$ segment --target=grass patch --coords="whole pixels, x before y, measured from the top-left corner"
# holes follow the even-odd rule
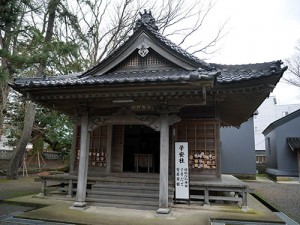
[[[7,199],[21,197],[29,195],[38,194],[40,190],[38,189],[34,189],[30,190],[9,190],[1,191],[1,195],[5,197],[5,199]]]
[[[258,177],[265,178],[267,178],[267,175],[264,173],[259,173],[255,175]]]

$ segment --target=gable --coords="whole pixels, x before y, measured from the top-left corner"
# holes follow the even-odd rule
[[[143,56],[139,53],[140,49],[137,49],[133,52],[125,59],[109,71],[109,73],[112,72],[117,72],[141,70],[157,70],[174,69],[178,69],[182,68],[180,67],[174,63],[163,57],[152,49],[153,48],[147,48],[147,53]]]
[[[138,52],[142,49],[152,52],[153,51],[159,55],[167,60],[172,63],[168,63],[168,66],[172,64],[177,66],[177,68],[181,68],[187,70],[197,70],[198,68],[205,67],[205,71],[208,67],[208,64],[202,65],[200,60],[195,57],[192,57],[181,48],[177,47],[169,41],[168,42],[164,39],[159,36],[152,33],[154,31],[150,31],[145,28],[141,28],[136,32],[121,46],[113,52],[106,58],[97,65],[84,73],[83,73],[81,77],[97,75],[103,75],[125,61],[129,59],[128,57],[134,53]]]
[[[277,128],[290,122],[291,120],[292,122],[292,124],[300,124],[300,110],[298,110],[288,115],[277,120],[272,123],[262,132],[265,136],[273,130]]]

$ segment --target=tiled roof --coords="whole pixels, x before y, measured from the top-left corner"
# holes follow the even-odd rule
[[[287,142],[289,146],[293,151],[296,150],[300,150],[300,137],[289,137],[288,139],[287,137]]]
[[[286,67],[282,68],[281,67],[282,61],[278,60],[280,61],[276,61],[261,63],[253,64],[231,65],[227,65],[215,64],[211,63],[210,65],[214,67],[219,70],[220,70],[221,74],[221,75],[217,77],[217,82],[220,83],[227,83],[245,80],[249,80],[257,78],[266,77],[272,75],[279,74],[286,70],[287,69]]]
[[[165,45],[165,46],[176,54],[180,55],[181,56],[187,60],[192,62],[198,66],[199,67],[208,70],[214,70],[214,68],[210,66],[210,64],[204,61],[189,53],[165,37],[160,33],[159,34],[158,29],[156,29],[151,25],[147,23],[142,22],[139,26],[134,29],[134,33],[125,41],[113,51],[108,54],[106,58],[102,60],[99,64],[86,71],[81,75],[83,76],[87,76],[89,75],[98,68],[102,61],[103,62],[104,62],[108,60],[119,52],[122,48],[128,44],[133,36],[141,31],[145,30],[147,31],[154,36],[159,40],[161,44]]]
[[[205,79],[215,79],[218,84],[224,84],[266,77],[277,74],[281,75],[287,67],[281,68],[282,61],[276,61],[257,64],[233,65],[209,64],[194,56],[175,44],[159,33],[150,11],[149,13],[145,12],[136,27],[132,36],[140,34],[139,32],[145,32],[154,39],[159,42],[159,45],[163,45],[167,51],[171,51],[176,55],[180,56],[182,60],[190,62],[196,68],[200,68],[192,71],[181,69],[159,70],[147,70],[124,72],[104,72],[101,74],[97,74],[97,71],[100,67],[110,63],[119,53],[118,52],[125,48],[129,43],[130,38],[117,49],[109,55],[104,60],[94,67],[82,73],[71,74],[66,76],[41,78],[35,78],[15,79],[12,87],[20,88],[25,87],[62,87],[80,85],[109,84],[143,83],[148,82],[170,82],[189,81]]]
[[[177,70],[146,70],[142,71],[136,71],[122,72],[108,73],[103,75],[83,77],[80,77],[81,73],[73,74],[66,76],[43,78],[34,78],[16,79],[14,83],[15,87],[30,87],[63,86],[87,85],[104,84],[114,84],[137,83],[160,82],[168,82],[191,81],[213,79],[218,71],[209,71],[201,70],[197,71]]]
[[[82,76],[82,73],[78,73],[55,77],[37,78],[16,78],[12,86],[21,87],[35,87],[58,86],[90,85],[97,84],[116,84],[137,83],[160,82],[168,82],[189,81],[205,79],[214,79],[215,76],[218,84],[223,84],[265,77],[277,74],[282,74],[287,67],[281,68],[281,61],[270,62],[257,64],[237,65],[228,65],[212,64],[216,70],[207,71],[202,69],[191,71],[180,69],[150,70],[133,71],[123,72],[114,72],[101,75],[96,75]]]
[[[173,50],[177,52],[179,54],[193,61],[206,69],[210,70],[213,69],[209,64],[193,55],[189,53],[185,50],[180,47],[165,37],[160,33],[156,30],[152,29],[150,26],[146,25],[145,26],[146,28],[162,42]]]

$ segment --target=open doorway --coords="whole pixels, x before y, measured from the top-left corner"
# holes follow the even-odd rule
[[[125,128],[124,143],[123,172],[131,172],[154,173],[159,173],[159,161],[160,153],[159,155],[160,141],[160,133],[146,126],[140,125],[126,125]]]

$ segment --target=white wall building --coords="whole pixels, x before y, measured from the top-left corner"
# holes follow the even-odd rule
[[[295,111],[299,109],[300,109],[300,104],[278,105],[276,99],[276,97],[272,96],[271,96],[265,100],[259,107],[257,110],[259,114],[254,116],[254,123],[255,145],[255,150],[265,150],[265,141],[264,136],[262,132],[269,124]]]

